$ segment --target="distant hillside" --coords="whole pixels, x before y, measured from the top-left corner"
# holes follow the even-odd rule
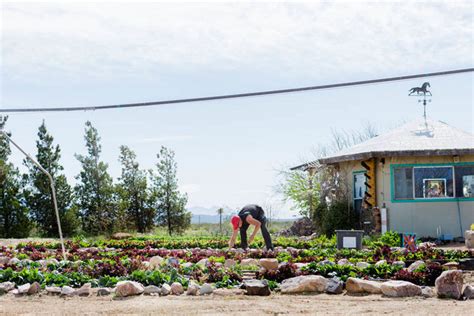
[[[216,224],[214,223],[219,223],[219,216],[217,213],[217,209],[219,209],[219,206],[211,207],[202,207],[196,206],[198,207],[191,207],[187,209],[192,213],[192,217],[191,222],[192,224],[207,223]],[[224,213],[222,217],[222,221],[224,222],[228,221],[231,215],[229,215],[238,211],[227,207],[223,207]],[[272,219],[275,221],[282,222],[293,221],[297,218],[284,218],[282,219]]]
[[[194,224],[199,224],[210,223],[212,224],[219,223],[219,215],[195,214],[193,214],[191,219],[191,223]],[[273,221],[278,222],[282,222],[293,221],[296,219],[292,218],[290,219],[273,219]],[[222,219],[223,223],[227,222],[229,219],[229,215],[223,215]]]
[[[193,214],[191,219],[191,223],[193,224],[206,223],[219,223],[219,216],[217,215],[209,215]],[[222,219],[224,223],[226,220],[226,216],[222,216],[224,217]]]

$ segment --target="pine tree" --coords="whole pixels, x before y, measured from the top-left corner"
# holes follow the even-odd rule
[[[153,207],[153,198],[148,189],[147,172],[140,169],[134,152],[128,146],[121,146],[119,160],[122,165],[122,171],[118,186],[119,200],[119,207],[122,219],[128,223],[128,227],[136,230],[142,233],[148,231],[153,228],[154,224],[155,211]]]
[[[76,157],[82,165],[81,173],[75,178],[80,181],[75,187],[75,190],[84,230],[89,233],[96,235],[105,232],[113,232],[114,224],[116,218],[114,200],[114,191],[113,180],[107,171],[108,165],[100,160],[101,147],[100,140],[97,129],[92,126],[91,122],[87,121],[86,125],[84,138],[86,142],[87,156],[80,155],[76,155]]]
[[[174,159],[175,155],[173,151],[163,146],[157,156],[158,162],[156,165],[156,173],[152,174],[154,185],[153,190],[157,200],[157,221],[159,225],[167,226],[169,235],[172,235],[174,232],[181,233],[190,226],[191,217],[191,213],[186,211],[187,198],[186,194],[181,194],[178,189],[177,174],[177,164]]]
[[[21,185],[21,179],[19,171],[12,163],[8,162],[8,158],[11,152],[8,140],[0,134],[0,238],[21,238],[28,237],[31,227],[31,223],[28,217],[28,208],[26,207]]]
[[[37,149],[36,159],[42,167],[50,173],[53,179],[55,185],[58,209],[60,217],[63,234],[66,236],[74,234],[78,227],[77,208],[73,202],[73,192],[64,174],[61,173],[63,169],[59,161],[61,156],[59,145],[53,146],[54,139],[48,132],[44,120],[38,131],[38,139],[36,143]],[[27,204],[30,209],[32,217],[43,235],[49,237],[54,237],[58,236],[58,230],[49,178],[27,159],[23,162],[28,167],[29,171],[25,178],[28,184],[26,191],[26,198]]]

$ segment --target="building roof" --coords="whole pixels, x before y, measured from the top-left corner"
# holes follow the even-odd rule
[[[372,138],[368,140],[329,156],[319,159],[319,163],[324,164],[329,164],[354,160],[362,160],[376,157],[413,156],[453,155],[474,154],[474,134],[462,130],[451,126],[441,121],[426,119],[422,118],[408,123],[386,133]],[[293,168],[294,169],[305,168],[313,163],[310,163]]]

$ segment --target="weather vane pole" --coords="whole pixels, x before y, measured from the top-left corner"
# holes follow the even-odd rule
[[[426,108],[427,102],[431,102],[431,99],[426,98],[427,96],[432,97],[432,93],[426,88],[430,87],[430,83],[428,82],[424,82],[421,87],[414,87],[409,90],[409,92],[408,96],[414,96],[419,97],[423,96],[423,99],[419,99],[418,102],[423,102],[424,110],[424,114],[423,116],[425,120],[425,125],[426,123],[426,118],[427,120],[426,112]]]

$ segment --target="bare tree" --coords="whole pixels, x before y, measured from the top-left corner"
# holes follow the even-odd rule
[[[326,165],[321,165],[318,160],[329,155],[367,140],[378,135],[376,129],[371,123],[366,123],[361,130],[353,131],[338,130],[334,129],[331,131],[332,137],[331,141],[327,144],[323,145],[317,145],[312,151],[312,159],[305,159],[305,167],[297,170],[290,170],[290,168],[281,168],[278,172],[281,180],[275,188],[276,193],[283,195],[284,201],[291,201],[296,209],[304,216],[313,217],[311,213],[321,201],[329,204],[334,201],[347,201],[349,207],[350,202],[351,190],[349,183],[351,171],[350,167],[345,168],[340,166]],[[306,172],[310,170],[314,171],[314,173]]]

